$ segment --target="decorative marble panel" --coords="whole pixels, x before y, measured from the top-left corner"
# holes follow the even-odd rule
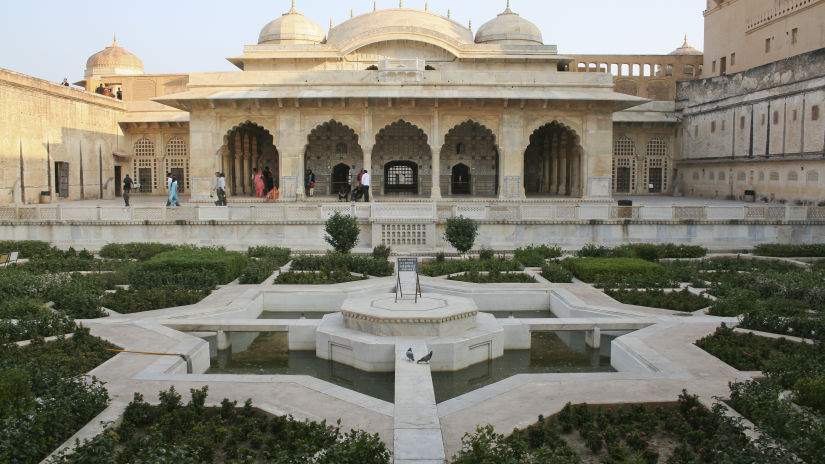
[[[377,203],[373,205],[372,216],[376,219],[434,219],[434,206],[432,203],[416,204],[408,204]]]
[[[100,212],[101,220],[108,221],[129,221],[132,219],[131,208],[123,206],[118,207],[101,207]],[[42,210],[41,215],[42,217]]]
[[[678,206],[674,208],[674,220],[700,220],[706,218],[705,208],[702,206]]]
[[[519,220],[519,207],[514,205],[512,206],[490,206],[489,211],[489,220],[499,220],[514,221]]]
[[[764,219],[766,216],[766,207],[760,206],[746,206],[745,209],[746,210],[745,215],[745,219]]]
[[[808,219],[825,219],[825,207],[809,207],[808,210]]]
[[[39,211],[37,207],[21,207],[18,211],[18,218],[21,220],[38,220],[40,219],[39,215]],[[96,215],[95,217],[92,219],[96,219]]]
[[[437,218],[440,220],[445,220],[450,218],[453,217],[453,208],[450,206],[438,206],[437,209]]]
[[[297,198],[297,178],[294,176],[282,176],[282,182],[280,188],[280,197],[284,199],[288,199],[293,200]]]
[[[98,211],[96,207],[62,207],[62,220],[98,220]],[[21,208],[21,213],[24,211]]]
[[[556,219],[573,220],[577,219],[577,208],[572,205],[566,205],[562,206],[556,206],[555,217]]]
[[[715,206],[707,208],[707,219],[712,220],[740,220],[745,218],[745,211],[744,207],[738,206]]]
[[[132,214],[133,220],[146,221],[162,221],[164,218],[164,207],[132,207]]]
[[[367,204],[356,204],[354,207],[355,217],[361,219],[369,219],[371,214],[371,206]]]
[[[229,220],[229,208],[220,206],[200,206],[198,209],[198,220]],[[250,209],[246,207],[242,209]]]
[[[381,243],[388,246],[402,246],[427,245],[427,224],[381,224]]]
[[[485,205],[473,205],[475,204],[467,205],[461,204],[456,206],[456,216],[462,216],[466,218],[477,220],[481,220],[486,219],[487,215],[487,209]]]
[[[786,212],[786,208],[783,206],[772,206],[768,208],[768,219],[785,219]]]
[[[254,217],[251,219],[258,221],[283,221],[285,218],[285,209],[283,205],[266,205],[268,206],[256,207],[254,210]]]
[[[612,206],[610,212],[610,219],[639,219],[639,207],[629,206]]]
[[[12,207],[0,207],[0,220],[9,220],[9,221],[17,219],[17,212],[16,208]]]
[[[505,176],[504,181],[504,196],[507,198],[521,198],[521,176]]]
[[[521,216],[523,220],[549,220],[553,218],[555,214],[555,208],[551,205],[542,204],[538,205],[525,205],[521,206]]]
[[[336,212],[337,212],[343,215],[352,215],[352,206],[348,203],[343,203],[336,205],[326,205],[322,206],[322,219],[325,220],[332,216]]]
[[[166,220],[183,220],[192,221],[198,219],[198,212],[196,207],[168,207],[166,213]]]
[[[314,206],[286,206],[286,220],[316,220],[321,219],[321,208]]]
[[[58,209],[55,205],[55,207],[40,207],[40,220],[58,220]]]

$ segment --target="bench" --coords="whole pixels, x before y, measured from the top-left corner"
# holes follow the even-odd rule
[[[18,260],[19,252],[15,251],[10,253],[0,254],[0,266],[7,266],[12,264],[16,264]]]

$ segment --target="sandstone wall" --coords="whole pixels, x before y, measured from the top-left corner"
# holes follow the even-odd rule
[[[123,136],[117,122],[124,112],[123,103],[111,98],[63,86],[0,68],[0,205],[16,202],[38,203],[42,191],[50,191],[52,201],[58,199],[59,176],[56,172],[56,163],[69,163],[68,188],[62,189],[68,199],[93,198],[111,198],[114,194],[114,173],[115,159],[112,153],[122,148]]]

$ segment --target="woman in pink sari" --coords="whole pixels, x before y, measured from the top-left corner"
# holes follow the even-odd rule
[[[254,168],[254,174],[253,178],[255,187],[255,191],[256,197],[263,197],[264,193],[264,185],[263,174],[258,168]]]

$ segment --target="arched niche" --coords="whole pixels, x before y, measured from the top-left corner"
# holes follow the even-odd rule
[[[440,152],[440,185],[441,191],[449,195],[456,194],[470,194],[481,197],[495,197],[498,192],[498,180],[499,158],[495,135],[491,130],[483,125],[472,120],[468,120],[453,127],[445,136],[445,141]],[[459,186],[459,191],[454,190],[456,183],[453,170],[458,164],[466,167],[467,171],[463,178],[469,179],[468,184]]]
[[[582,157],[583,151],[578,134],[571,128],[557,121],[553,121],[535,130],[530,137],[530,143],[524,153],[524,181],[525,193],[529,196],[582,196],[582,170],[583,162]]]
[[[224,174],[230,194],[236,196],[245,195],[250,196],[254,195],[253,168],[264,169],[268,166],[272,173],[276,188],[279,183],[279,153],[274,144],[274,137],[267,129],[256,123],[248,120],[231,128],[223,137],[223,145],[219,150],[221,158],[221,170]]]
[[[432,153],[427,141],[427,136],[424,131],[415,125],[403,120],[400,120],[386,126],[378,132],[372,154],[371,191],[392,195],[416,195],[429,196],[432,186],[431,174],[432,170]],[[410,173],[404,166],[411,168],[415,166],[413,170],[415,181],[414,186],[406,185],[404,187],[387,184],[388,180],[400,179]],[[388,168],[395,168],[394,172],[389,172]]]
[[[363,163],[363,153],[358,136],[352,128],[335,120],[331,120],[314,128],[307,137],[308,142],[305,153],[305,169],[311,169],[315,175],[315,194],[328,194],[332,195],[338,192],[343,181],[339,179],[334,179],[334,169],[342,164],[348,166],[350,170],[354,170]]]

